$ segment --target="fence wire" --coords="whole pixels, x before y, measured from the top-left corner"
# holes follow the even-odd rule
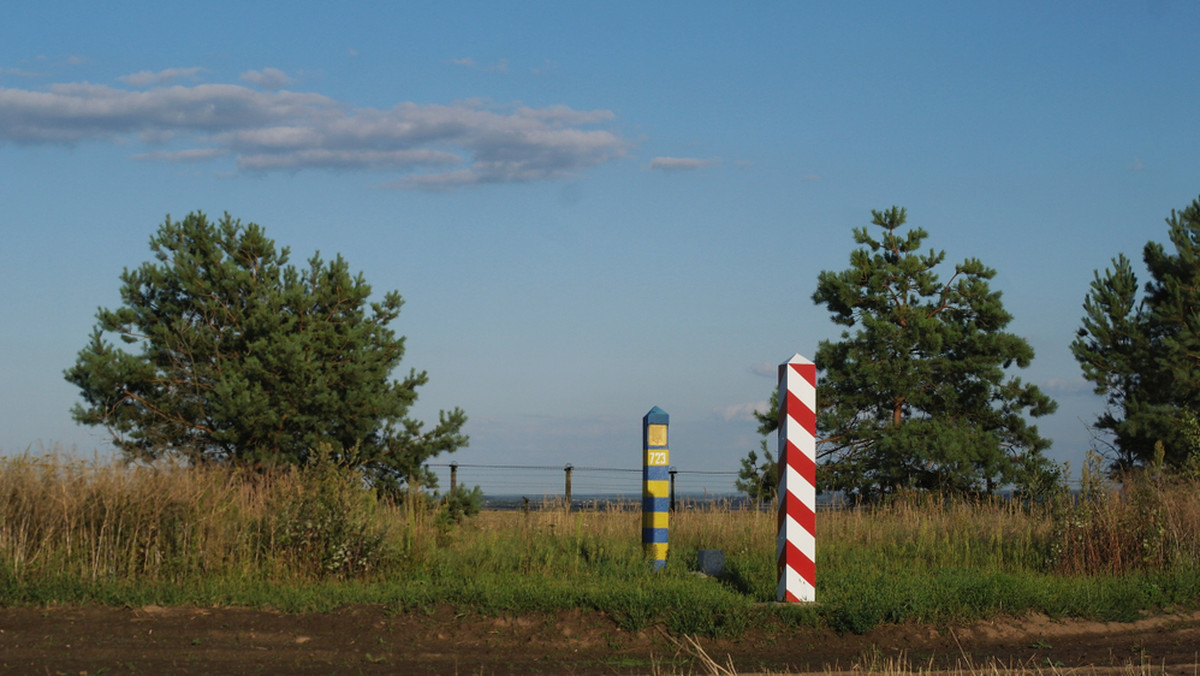
[[[430,463],[426,465],[438,478],[439,491],[450,489],[452,470],[456,477],[457,485],[467,487],[482,486],[487,495],[524,496],[534,498],[561,496],[565,493],[568,466],[449,463]],[[642,489],[642,468],[620,468],[569,465],[572,496],[613,496],[640,497]],[[704,471],[673,469],[677,495],[731,495],[737,493],[734,484],[737,478],[736,471]]]

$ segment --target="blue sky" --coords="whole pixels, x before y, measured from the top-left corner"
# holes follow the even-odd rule
[[[1199,195],[1200,4],[1165,2],[811,2],[235,3],[25,3],[0,22],[0,378],[0,453],[63,447],[86,456],[107,446],[103,433],[75,426],[68,413],[77,393],[60,377],[88,338],[97,306],[116,307],[119,272],[149,259],[147,241],[165,218],[199,210],[259,223],[297,259],[340,253],[381,293],[395,288],[407,301],[395,328],[409,339],[405,366],[429,371],[416,413],[430,420],[444,408],[464,407],[472,443],[454,457],[459,463],[639,467],[641,417],[655,404],[671,415],[672,462],[682,470],[729,471],[759,442],[749,412],[773,390],[775,365],[840,333],[811,297],[819,270],[846,268],[854,227],[869,224],[871,210],[900,204],[951,262],[974,256],[993,268],[1015,331],[1032,342],[1038,358],[1019,374],[1057,398],[1060,413],[1037,424],[1055,443],[1050,455],[1077,468],[1091,443],[1087,427],[1100,407],[1068,352],[1092,273],[1122,251],[1138,261],[1146,240],[1165,240],[1164,218]],[[525,490],[492,470],[461,476],[492,491]],[[732,481],[714,479],[705,488],[724,491]]]

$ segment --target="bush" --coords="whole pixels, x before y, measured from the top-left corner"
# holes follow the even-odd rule
[[[377,518],[378,504],[374,491],[368,488],[361,472],[339,465],[331,456],[327,447],[321,447],[302,468],[288,470],[288,480],[275,483],[271,491],[263,524],[267,534],[262,543],[269,555],[282,556],[292,567],[315,577],[330,575],[346,578],[378,569],[387,558],[387,528],[379,524]]]
[[[1061,505],[1054,511],[1055,533],[1051,548],[1051,568],[1057,572],[1074,575],[1121,574],[1143,571],[1164,571],[1179,565],[1192,566],[1200,559],[1200,482],[1186,476],[1173,476],[1163,473],[1161,463],[1144,469],[1123,473],[1118,483],[1107,479],[1102,470],[1099,456],[1091,453],[1083,470],[1082,489],[1078,500]]]
[[[439,502],[439,517],[444,525],[459,524],[466,518],[477,516],[482,510],[484,496],[482,490],[477,486],[470,490],[458,485],[454,490],[448,492],[442,496]]]

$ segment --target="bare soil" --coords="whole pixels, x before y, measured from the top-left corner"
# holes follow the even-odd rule
[[[1080,667],[1087,673],[1103,673],[1133,665],[1159,674],[1200,674],[1200,612],[1165,614],[1129,623],[1099,623],[1031,616],[947,628],[914,624],[882,627],[862,636],[767,624],[736,640],[699,639],[699,648],[658,628],[626,633],[602,613],[580,611],[506,618],[459,612],[448,606],[417,613],[391,614],[381,607],[356,606],[325,614],[288,614],[259,609],[178,607],[117,608],[89,607],[0,608],[0,671],[25,674],[539,674],[668,674],[713,673],[709,660],[740,673],[789,673],[885,670],[894,672],[897,664],[913,669],[993,670],[997,667],[1059,674]]]

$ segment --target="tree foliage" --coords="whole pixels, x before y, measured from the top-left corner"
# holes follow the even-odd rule
[[[1200,440],[1195,433],[1200,402],[1200,198],[1182,211],[1173,211],[1166,221],[1173,252],[1158,242],[1148,242],[1143,249],[1143,260],[1150,277],[1142,290],[1129,258],[1120,253],[1104,273],[1096,272],[1084,303],[1085,314],[1071,349],[1086,378],[1094,384],[1096,393],[1106,397],[1106,410],[1098,416],[1094,427],[1109,438],[1115,451],[1114,464],[1120,469],[1153,462],[1156,443],[1161,442],[1167,463],[1178,466],[1200,451]]]
[[[761,457],[753,450],[749,451],[748,455],[741,460],[741,464],[735,484],[735,489],[744,494],[750,499],[765,502],[769,502],[776,497],[778,489],[778,464],[769,450],[765,439],[760,443]]]
[[[149,240],[155,260],[121,273],[121,307],[99,310],[91,339],[64,377],[80,388],[83,401],[71,411],[78,422],[108,427],[118,448],[131,460],[177,455],[194,463],[216,461],[256,467],[302,463],[319,448],[326,448],[340,465],[362,469],[376,485],[397,487],[411,476],[420,476],[427,458],[467,444],[461,429],[467,418],[460,409],[442,413],[432,430],[407,415],[428,375],[412,370],[398,382],[391,377],[404,355],[404,339],[389,328],[404,302],[394,291],[370,303],[371,288],[360,275],[352,276],[342,256],[324,262],[317,253],[301,269],[288,264],[289,249],[278,249],[260,226],[233,219],[227,214],[216,224],[199,212],[178,221],[167,220]],[[120,348],[105,338],[115,334],[123,344]]]
[[[990,492],[1004,485],[1024,485],[1050,468],[1042,453],[1050,445],[1024,417],[1051,414],[1057,405],[1034,386],[1006,373],[1012,367],[1028,367],[1035,353],[1024,339],[1004,330],[1012,318],[1001,304],[1001,294],[990,289],[988,281],[996,274],[973,257],[955,266],[949,280],[942,282],[936,271],[945,259],[944,251],[919,251],[928,233],[918,227],[903,231],[907,211],[894,206],[886,211],[873,211],[873,224],[883,230],[878,239],[865,228],[856,228],[849,268],[841,272],[821,271],[813,301],[828,308],[834,322],[847,328],[838,341],[821,341],[814,360],[821,372],[818,382],[818,456],[822,463],[819,479],[822,490],[838,490],[870,499],[898,490],[923,489],[961,493]],[[760,432],[775,429],[773,415],[760,416]]]

